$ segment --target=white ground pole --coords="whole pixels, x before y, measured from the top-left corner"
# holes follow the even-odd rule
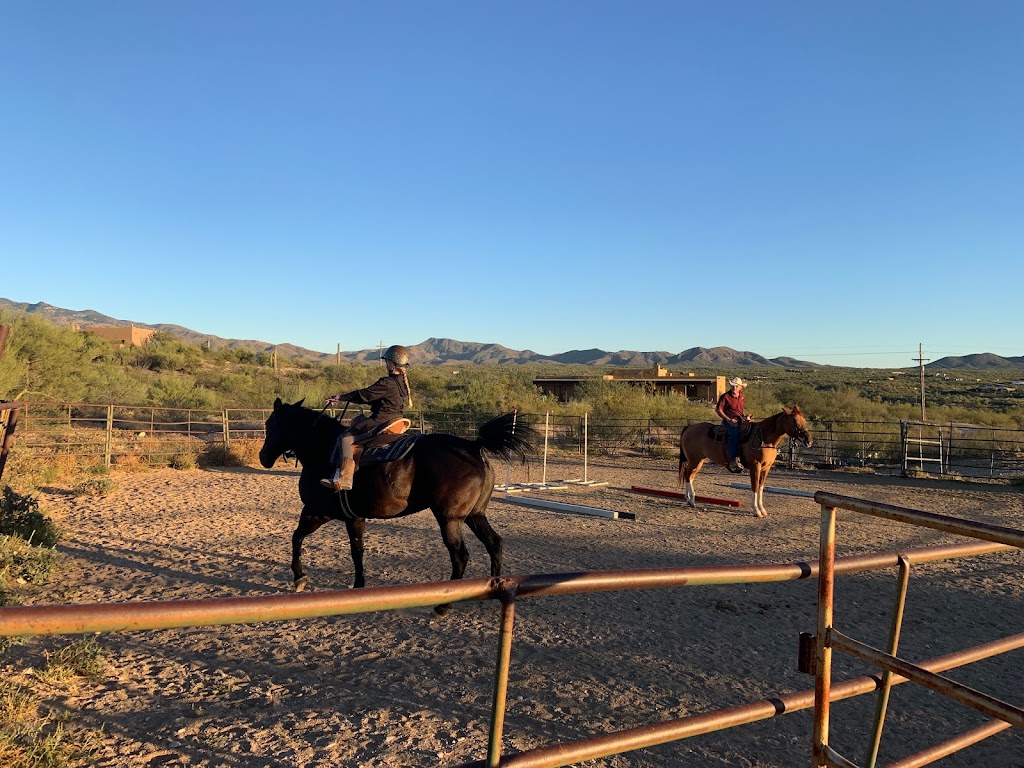
[[[583,479],[571,479],[561,481],[568,484],[591,486],[601,486],[608,485],[608,481],[593,481],[588,479],[588,416],[588,412],[585,412],[583,426]]]
[[[505,502],[517,505],[532,507],[566,513],[602,517],[618,520],[636,520],[636,516],[633,512],[615,510],[572,504],[530,497],[516,497],[511,496],[503,498]]]
[[[780,494],[787,495],[810,498],[814,497],[814,492],[796,490],[770,486],[764,486],[763,491]],[[749,483],[730,483],[730,487],[749,490]]]

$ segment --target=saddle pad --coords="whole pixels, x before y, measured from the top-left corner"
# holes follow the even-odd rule
[[[373,463],[389,462],[403,458],[411,451],[415,442],[422,436],[419,434],[406,434],[384,444],[369,444],[363,447],[360,459],[360,467]]]

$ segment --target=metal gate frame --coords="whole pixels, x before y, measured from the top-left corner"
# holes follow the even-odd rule
[[[815,643],[815,708],[812,768],[857,768],[857,764],[832,749],[828,743],[829,729],[832,650],[840,650],[883,670],[872,735],[865,762],[867,768],[875,767],[890,687],[897,682],[913,682],[994,718],[984,725],[892,764],[887,768],[907,768],[924,765],[978,742],[1010,727],[1024,728],[1024,709],[936,673],[968,662],[953,663],[938,669],[928,664],[913,664],[897,656],[901,624],[910,572],[910,559],[904,556],[899,557],[899,587],[886,651],[875,648],[835,630],[833,617],[836,564],[836,510],[840,509],[1024,549],[1024,531],[972,521],[962,518],[867,502],[859,499],[818,491],[813,498],[821,505],[820,564],[817,637]]]

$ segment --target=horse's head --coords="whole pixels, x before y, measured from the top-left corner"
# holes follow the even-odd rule
[[[303,399],[294,404],[284,404],[280,398],[276,398],[273,406],[273,410],[265,423],[265,439],[259,453],[259,459],[262,466],[266,468],[272,468],[278,458],[288,451],[294,449],[294,427],[297,415],[302,409]]]
[[[812,446],[813,442],[813,438],[808,430],[804,414],[800,411],[799,406],[794,404],[793,409],[785,408],[783,409],[785,416],[785,431],[788,436],[800,442],[806,447]]]

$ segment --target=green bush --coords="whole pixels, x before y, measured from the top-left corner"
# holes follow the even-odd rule
[[[74,677],[94,677],[102,672],[106,664],[106,653],[94,636],[84,638],[47,655],[45,667],[39,676],[49,681],[65,680]]]
[[[0,503],[0,534],[19,537],[39,547],[53,547],[58,541],[61,535],[55,524],[41,512],[36,498],[15,492],[10,486],[5,486]]]

